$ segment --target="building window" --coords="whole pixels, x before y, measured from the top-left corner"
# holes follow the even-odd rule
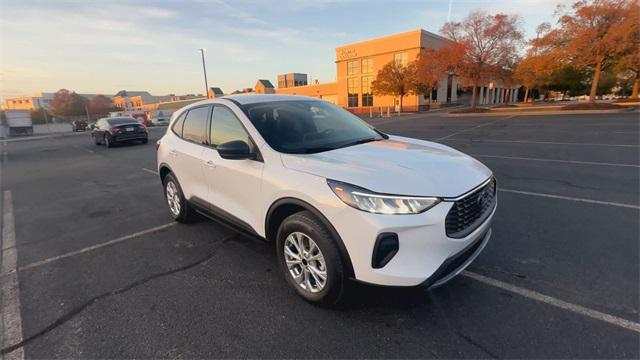
[[[348,61],[347,66],[347,75],[354,75],[359,73],[359,64],[360,60],[358,59],[359,60],[354,60]]]
[[[394,61],[398,64],[402,64],[400,65],[406,66],[408,62],[408,56],[407,52],[401,52],[399,53],[395,53],[394,56]]]
[[[358,96],[359,98],[358,90],[360,84],[359,83],[359,78],[349,78],[348,81],[348,107],[358,107]]]
[[[373,76],[366,76],[362,77],[362,106],[365,107],[373,106],[373,95],[371,89],[371,83],[373,80]]]
[[[371,58],[364,58],[362,61],[362,73],[365,74],[373,72],[373,59]]]

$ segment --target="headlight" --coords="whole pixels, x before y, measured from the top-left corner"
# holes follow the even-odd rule
[[[434,197],[421,197],[394,195],[378,194],[356,186],[332,180],[327,180],[329,186],[338,197],[346,204],[357,209],[373,213],[384,214],[417,214],[425,211],[439,203],[441,199]]]

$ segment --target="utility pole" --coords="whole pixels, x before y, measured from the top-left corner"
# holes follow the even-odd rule
[[[207,78],[206,67],[205,63],[204,52],[207,50],[204,48],[200,48],[199,51],[201,52],[203,69],[204,74],[205,88],[205,93],[208,100],[209,97],[209,90]]]

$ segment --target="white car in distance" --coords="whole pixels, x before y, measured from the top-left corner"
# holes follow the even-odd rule
[[[341,299],[348,279],[379,285],[396,286],[440,286],[468,267],[483,249],[491,236],[491,222],[497,206],[496,182],[490,170],[475,159],[449,147],[431,142],[384,134],[350,113],[322,100],[297,96],[273,95],[238,95],[207,100],[192,104],[174,113],[166,133],[157,143],[158,170],[171,216],[179,222],[188,222],[196,212],[224,222],[255,236],[273,242],[277,249],[279,266],[285,279],[298,294],[312,302],[335,304]]]

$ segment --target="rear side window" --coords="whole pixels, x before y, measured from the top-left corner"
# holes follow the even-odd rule
[[[174,123],[172,127],[173,132],[177,135],[181,137],[182,137],[182,132],[184,120],[186,113],[187,112],[183,112],[179,117],[178,119],[174,121]]]
[[[239,120],[230,109],[222,106],[215,106],[213,111],[211,131],[211,143],[213,146],[217,146],[226,142],[237,140],[241,140],[249,144],[249,136]]]
[[[201,144],[206,143],[207,123],[209,112],[209,107],[205,106],[206,107],[200,107],[189,110],[184,121],[182,132],[182,138],[186,140]]]

